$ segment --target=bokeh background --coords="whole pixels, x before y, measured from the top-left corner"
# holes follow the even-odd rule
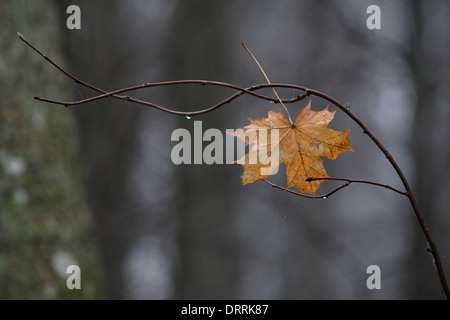
[[[347,1],[280,0],[220,1],[142,1],[30,1],[0,1],[0,299],[437,299],[441,298],[438,280],[422,233],[407,199],[386,189],[365,185],[353,185],[326,199],[308,200],[271,188],[259,181],[242,187],[240,179],[242,168],[237,165],[174,165],[170,158],[172,147],[171,134],[177,127],[193,131],[193,120],[203,120],[203,128],[236,129],[248,124],[247,117],[264,117],[271,108],[280,111],[280,106],[245,96],[212,113],[187,119],[153,109],[108,98],[69,109],[33,100],[35,95],[69,101],[90,97],[95,93],[69,80],[17,38],[18,31],[57,62],[78,77],[107,91],[140,83],[182,79],[205,79],[229,82],[243,87],[265,82],[263,76],[240,44],[244,41],[256,55],[273,82],[293,83],[320,90],[351,106],[352,111],[366,123],[392,153],[412,185],[420,207],[440,251],[445,271],[450,275],[450,174],[449,170],[450,72],[450,2],[445,0]],[[329,176],[371,180],[401,188],[401,183],[383,155],[355,124],[338,111],[330,127],[339,130],[353,128],[349,136],[355,153],[346,152],[333,161],[324,160]],[[136,91],[129,95],[178,110],[195,110],[210,106],[234,91],[206,86],[180,86]],[[81,290],[66,289],[66,267],[77,263],[81,269]],[[81,9],[81,30],[66,29],[67,5],[76,3]],[[368,30],[366,7],[374,4],[381,7],[381,30]],[[381,290],[367,290],[367,266],[378,265],[381,269]],[[294,117],[307,102],[303,101],[287,106]],[[314,109],[324,108],[327,102],[313,97]],[[278,90],[287,99],[298,95],[294,90]],[[284,184],[283,169],[272,181]],[[327,182],[320,190],[330,190],[338,184]]]

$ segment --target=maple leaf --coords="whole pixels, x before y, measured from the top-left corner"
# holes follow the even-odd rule
[[[311,111],[311,101],[301,110],[293,124],[281,112],[269,111],[267,118],[249,119],[251,124],[231,134],[238,137],[248,145],[253,143],[248,153],[238,161],[243,166],[244,171],[241,177],[243,184],[252,183],[260,178],[264,180],[276,170],[270,162],[274,160],[274,156],[279,158],[277,164],[285,163],[286,167],[287,183],[286,189],[290,187],[297,187],[301,193],[309,193],[314,196],[322,181],[307,181],[308,178],[329,178],[324,168],[322,158],[336,159],[342,152],[353,151],[347,136],[350,129],[343,131],[336,131],[329,128],[328,124],[334,117],[335,112],[328,111],[328,107],[321,111]],[[278,135],[271,135],[274,129],[278,130]],[[269,166],[273,167],[268,171]]]

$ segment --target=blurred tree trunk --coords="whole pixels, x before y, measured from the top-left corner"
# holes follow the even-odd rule
[[[237,279],[236,266],[237,245],[234,241],[236,232],[234,222],[234,203],[227,171],[231,167],[222,165],[192,165],[183,165],[178,168],[179,183],[183,185],[182,209],[180,213],[180,228],[179,245],[181,256],[175,297],[183,299],[230,299],[234,297]],[[225,45],[228,23],[225,19],[225,10],[228,5],[224,2],[192,1],[179,1],[174,14],[170,34],[167,39],[170,44],[171,69],[169,73],[171,79],[205,79],[223,81],[229,81],[230,63]],[[220,101],[221,96],[225,97],[231,91],[216,90],[212,87],[174,87],[173,105],[180,106],[184,110],[198,110]],[[209,128],[218,128],[225,132],[226,119],[230,118],[229,111],[224,108],[208,115],[194,117],[190,120],[182,118],[178,122],[180,127],[186,128],[193,134],[193,123],[197,120],[202,121],[203,132]],[[203,147],[209,144],[203,142]]]
[[[406,2],[409,16],[409,37],[404,56],[408,67],[413,90],[414,114],[412,130],[412,149],[415,161],[415,168],[414,191],[421,211],[439,249],[447,275],[449,278],[450,264],[443,254],[446,244],[444,235],[445,217],[442,207],[438,205],[446,189],[446,183],[439,183],[440,179],[444,178],[442,169],[448,167],[448,155],[441,153],[441,143],[447,143],[448,130],[444,129],[448,124],[448,100],[447,105],[443,104],[443,94],[440,83],[449,75],[444,73],[445,69],[442,58],[446,59],[448,67],[448,52],[442,51],[441,43],[449,40],[448,35],[449,26],[448,19],[439,14],[443,12],[449,12],[449,5],[444,1],[436,1],[429,3],[416,0]],[[425,297],[431,299],[437,299],[441,298],[439,285],[435,270],[429,255],[425,251],[427,244],[422,231],[417,224],[412,247],[410,247],[410,255],[406,270],[412,275],[406,285],[406,294],[409,299],[420,299]],[[448,170],[444,170],[447,174],[448,179]]]
[[[70,85],[62,75],[20,40],[15,33],[20,32],[29,40],[57,61],[64,61],[59,30],[66,27],[58,23],[59,12],[51,1],[32,2],[19,0],[15,1],[3,1],[0,5],[0,46],[2,50],[0,57],[0,299],[92,299],[104,297],[102,288],[91,218],[82,185],[78,138],[74,118],[68,110],[33,100],[34,95],[61,97],[70,95]],[[66,287],[67,267],[71,264],[78,264],[82,271],[82,290],[70,290]]]
[[[170,174],[164,166],[157,151],[164,138],[170,141],[169,133],[160,134],[164,128],[170,128],[161,113],[112,99],[98,101],[73,108],[78,124],[89,199],[94,215],[97,236],[101,252],[109,296],[114,299],[142,298],[157,299],[170,297],[171,288],[171,259],[177,257],[171,245],[176,214],[172,190],[166,186],[175,184],[170,181]],[[151,79],[153,75],[154,59],[148,52],[160,52],[155,49],[159,33],[155,31],[141,39],[136,39],[144,35],[133,32],[135,17],[140,14],[154,13],[152,4],[134,3],[129,6],[123,5],[118,1],[79,1],[82,14],[82,30],[65,32],[71,73],[104,90],[117,89]],[[77,85],[74,93],[77,99],[89,97],[97,93]],[[155,29],[153,20],[146,21],[149,29]],[[63,11],[69,2],[58,2]],[[150,56],[146,61],[145,54]],[[169,162],[165,158],[166,167]]]
[[[84,164],[89,202],[93,210],[97,236],[104,267],[107,291],[112,299],[126,298],[123,270],[123,265],[131,245],[135,227],[134,215],[128,203],[125,180],[133,152],[139,109],[135,108],[125,108],[112,99],[77,107],[72,110],[77,120],[81,142],[81,151]],[[91,5],[86,2],[78,4],[82,9],[82,31],[66,31],[67,49],[71,72],[104,89],[120,87],[121,56],[123,48],[115,44],[122,42],[124,34],[117,32],[117,23],[103,23],[117,19],[117,1],[108,1],[107,5]],[[78,85],[74,93],[77,99],[90,96],[96,93]],[[60,2],[62,12],[68,6],[68,2]],[[102,21],[94,26],[88,24],[94,21]]]

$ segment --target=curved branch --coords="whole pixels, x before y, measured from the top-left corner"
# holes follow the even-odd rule
[[[390,153],[377,137],[373,133],[356,115],[351,112],[349,108],[344,106],[335,99],[319,91],[310,89],[306,89],[305,92],[327,100],[332,103],[359,125],[363,131],[377,146],[381,150],[396,172],[405,187],[406,192],[406,196],[409,200],[419,224],[428,242],[429,246],[438,275],[442,293],[444,299],[448,300],[450,297],[450,291],[446,279],[439,253],[436,245],[429,230],[421,213],[411,188],[404,174]]]
[[[281,84],[262,84],[246,88],[242,88],[232,84],[222,82],[201,80],[186,80],[170,81],[154,83],[146,83],[131,87],[120,89],[112,92],[108,92],[79,79],[68,72],[43,53],[28,41],[19,33],[17,33],[20,39],[37,53],[61,72],[77,83],[103,94],[101,95],[76,102],[66,102],[49,99],[36,96],[34,98],[40,101],[67,106],[80,104],[89,102],[103,98],[112,97],[152,107],[168,113],[189,116],[210,112],[230,102],[245,93],[249,94],[262,99],[270,101],[277,104],[280,100],[257,94],[252,91],[264,88],[283,87],[292,88],[305,91],[305,93],[294,98],[280,101],[288,103],[299,101],[307,96],[306,89],[300,86]],[[174,111],[149,102],[127,96],[121,96],[117,93],[121,93],[151,87],[183,84],[196,83],[203,85],[209,84],[210,85],[232,88],[241,92],[239,92],[223,100],[214,106],[209,108],[197,111],[191,112]]]
[[[347,184],[355,183],[368,184],[386,188],[398,193],[404,196],[408,196],[408,193],[397,189],[392,187],[388,185],[375,182],[366,180],[355,179],[341,178],[334,178],[330,177],[326,178],[311,178],[313,177],[306,179],[306,181],[318,181],[322,180],[339,181],[345,181],[349,183]]]
[[[67,101],[59,101],[36,96],[34,97],[36,100],[67,106],[71,106],[78,105],[113,96],[120,99],[147,105],[169,112],[173,112],[173,110],[160,107],[154,104],[149,104],[149,102],[132,98],[128,96],[116,96],[120,93],[128,92],[141,89],[153,87],[175,85],[190,84],[211,85],[230,88],[241,91],[223,100],[228,101],[246,93],[261,99],[266,100],[272,103],[279,103],[279,99],[255,93],[254,91],[273,86],[274,85],[260,84],[245,88],[240,87],[232,84],[221,82],[205,80],[178,80],[174,81],[171,81],[148,83],[120,89],[85,99],[71,102]],[[294,103],[304,98],[308,95],[304,93],[293,98],[280,100],[284,103]],[[209,112],[211,108],[206,109],[200,111],[204,112]],[[278,86],[284,86],[284,84],[274,84]]]
[[[295,195],[311,199],[325,199],[329,197],[338,191],[350,185],[350,183],[348,182],[325,194],[317,196],[313,196],[308,194],[302,193],[297,192],[265,180],[263,180],[265,183],[273,187],[287,192]]]
[[[229,103],[244,94],[249,94],[258,98],[269,101],[272,103],[279,103],[278,99],[255,93],[254,91],[269,87],[277,86],[282,87],[286,85],[282,84],[261,84],[252,86],[247,88],[243,88],[227,83],[204,80],[179,80],[177,81],[172,81],[151,83],[147,83],[140,85],[121,89],[109,92],[82,100],[71,102],[65,101],[61,101],[35,96],[34,99],[41,101],[60,105],[69,106],[79,105],[101,99],[111,97],[151,107],[171,114],[189,116],[204,114],[215,110]],[[126,96],[121,96],[117,93],[121,93],[146,88],[160,86],[164,86],[182,84],[193,84],[195,83],[205,85],[212,85],[231,88],[240,91],[224,99],[211,107],[195,111],[178,111],[166,108],[150,102]],[[303,99],[308,95],[305,91],[304,93],[293,98],[280,100],[284,103],[293,103]]]

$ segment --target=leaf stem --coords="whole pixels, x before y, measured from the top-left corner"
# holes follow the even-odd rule
[[[264,76],[268,84],[272,84],[271,83],[268,77],[260,64],[254,55],[253,55],[244,42],[242,42],[242,45],[245,49],[250,55],[256,63]],[[289,112],[285,105],[284,105],[282,101],[279,97],[275,89],[272,86],[272,89],[278,100],[281,104],[285,110],[287,114],[289,120],[292,126],[294,125]]]

